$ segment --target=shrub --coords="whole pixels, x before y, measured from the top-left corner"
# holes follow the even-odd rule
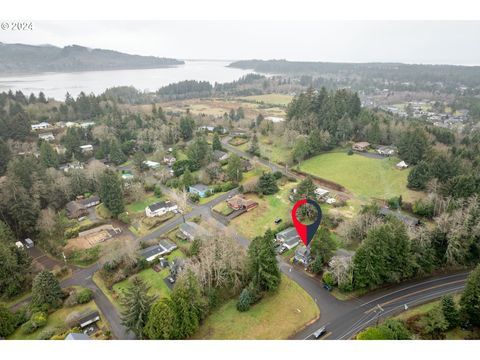
[[[239,297],[239,299],[236,306],[238,311],[243,312],[248,311],[255,300],[255,295],[251,289],[250,287],[245,287],[242,291]]]
[[[277,180],[281,178],[282,178],[283,174],[279,171],[275,171],[273,174],[274,178]]]
[[[87,288],[82,288],[77,294],[77,300],[79,304],[83,304],[87,303],[92,300],[93,296],[93,291]]]
[[[434,208],[433,203],[429,202],[425,202],[421,200],[417,200],[413,205],[412,210],[414,214],[424,217],[428,218],[432,218],[434,214]]]
[[[26,321],[21,327],[21,332],[26,335],[31,334],[37,330],[37,327],[30,321]]]
[[[313,273],[317,274],[322,271],[323,266],[323,262],[321,256],[316,256],[314,260],[310,265],[310,269]]]
[[[334,275],[330,272],[327,271],[323,273],[322,279],[323,283],[329,286],[334,286],[336,282]]]
[[[16,327],[16,323],[14,314],[12,314],[8,308],[2,304],[0,304],[0,337],[6,337],[13,333]]]
[[[154,195],[158,198],[160,198],[162,196],[162,192],[161,188],[157,185],[156,187],[155,185],[154,191]]]
[[[31,315],[30,321],[34,327],[35,326],[36,328],[40,328],[46,325],[47,321],[47,314],[43,312],[37,312]]]
[[[190,202],[191,200],[194,203],[198,203],[200,199],[200,198],[198,194],[192,194],[194,193],[190,194],[189,195]]]
[[[155,191],[156,187],[154,184],[149,183],[145,183],[144,186],[144,190],[147,192]]]
[[[119,220],[125,224],[129,225],[130,223],[131,225],[131,220],[127,212],[123,212],[118,215],[118,220]]]
[[[352,149],[349,149],[347,153],[347,155],[351,156],[351,155],[355,154],[354,153]]]
[[[74,306],[78,304],[77,294],[76,291],[72,291],[68,297],[64,302],[64,306],[66,307],[70,307]]]
[[[80,230],[79,226],[74,226],[76,227],[67,228],[64,233],[64,235],[66,239],[70,239],[78,236]]]

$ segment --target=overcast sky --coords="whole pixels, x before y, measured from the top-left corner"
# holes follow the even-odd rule
[[[384,22],[374,21],[319,21],[315,22],[231,21],[227,22],[211,21],[68,21],[36,21],[33,31],[13,32],[0,32],[0,41],[7,43],[48,44],[60,46],[76,44],[94,48],[110,49],[134,54],[162,56],[183,59],[280,59],[314,61],[357,62],[390,62],[480,65],[480,22],[467,22],[441,21],[431,22],[409,21]]]

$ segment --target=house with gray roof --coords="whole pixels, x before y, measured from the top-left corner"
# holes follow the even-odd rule
[[[179,230],[177,234],[177,236],[185,240],[193,241],[194,240],[202,236],[208,235],[208,233],[204,228],[197,224],[193,222],[188,222],[183,223],[179,226]]]
[[[300,241],[300,236],[299,236],[297,231],[294,227],[290,227],[276,234],[276,240],[282,243],[286,248],[291,249],[298,245]]]

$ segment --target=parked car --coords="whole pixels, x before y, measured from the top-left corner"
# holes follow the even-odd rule
[[[283,254],[287,249],[288,248],[283,245],[282,245],[278,247],[277,250],[277,254]]]
[[[326,327],[324,326],[320,328],[313,333],[313,336],[316,338],[314,339],[318,339],[323,335],[324,335],[326,331]]]
[[[331,286],[327,284],[323,284],[323,288],[329,291],[333,290],[332,289],[332,287]]]
[[[276,218],[274,222],[276,223],[274,224],[278,224],[282,222],[282,219],[280,218]]]

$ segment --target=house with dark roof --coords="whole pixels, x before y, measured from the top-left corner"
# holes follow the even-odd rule
[[[100,202],[100,198],[97,196],[92,196],[85,199],[79,199],[75,201],[71,201],[66,204],[67,217],[71,219],[75,219],[88,214],[88,208],[98,205]]]
[[[381,215],[386,217],[387,216],[392,216],[403,222],[405,225],[410,226],[416,226],[420,224],[420,220],[417,218],[403,214],[397,211],[393,211],[387,208],[380,208],[379,213]]]
[[[229,154],[223,151],[219,150],[214,150],[213,152],[213,156],[216,162],[217,160],[218,162],[227,160],[229,156]]]
[[[290,227],[276,234],[276,240],[283,244],[286,248],[291,249],[298,245],[300,241],[300,236],[299,236],[297,231],[294,227]]]
[[[92,311],[92,312],[82,315],[78,322],[81,329],[96,322],[100,320],[100,316],[98,312],[96,311]]]
[[[177,236],[185,240],[193,241],[194,240],[202,236],[208,235],[208,233],[204,228],[197,224],[193,222],[188,222],[183,223],[179,226],[179,230],[177,234]]]
[[[395,154],[396,150],[397,149],[393,146],[379,146],[376,151],[377,151],[378,154],[386,156],[391,156]]]
[[[168,239],[164,239],[160,241],[158,245],[151,246],[141,250],[140,252],[140,256],[144,258],[149,262],[150,262],[159,257],[170,253],[174,250],[177,249],[177,245],[169,240]]]
[[[249,160],[246,159],[242,159],[241,164],[242,162],[242,167],[244,172],[247,172],[253,169],[253,165],[252,164]]]
[[[310,264],[311,260],[311,256],[310,251],[306,246],[302,245],[296,248],[294,257],[294,261],[300,263],[305,264],[303,265],[307,266]]]
[[[176,211],[178,208],[177,204],[173,202],[171,202],[167,200],[167,201],[158,202],[150,205],[145,208],[145,213],[147,217],[151,217],[160,216],[166,214],[167,212]]]
[[[198,194],[198,196],[202,198],[206,197],[209,190],[210,190],[208,186],[207,186],[203,184],[199,183],[189,187],[189,192],[194,194]]]

